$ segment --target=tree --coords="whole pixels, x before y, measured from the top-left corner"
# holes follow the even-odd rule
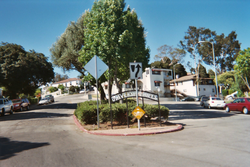
[[[180,77],[188,75],[187,74],[187,73],[183,65],[181,64],[176,64],[175,67],[175,74],[179,76]],[[173,65],[172,64],[171,69],[173,69]]]
[[[199,70],[199,74],[201,78],[207,78],[208,76],[207,71],[206,73],[206,68],[202,65],[200,63]]]
[[[173,48],[173,46],[164,45],[162,46],[157,49],[158,53],[159,54],[155,55],[154,59],[156,60],[160,59],[161,60],[165,63],[165,60],[167,60],[163,58],[167,57],[171,62],[169,63],[182,63],[186,53],[185,50],[184,50],[180,48]]]
[[[78,22],[70,22],[70,23],[63,34],[62,34],[52,46],[50,50],[53,63],[56,67],[62,67],[64,71],[75,70],[76,70],[83,75],[84,75],[84,69],[81,63],[78,61],[79,53],[84,44],[84,25],[83,23],[85,18],[85,14],[81,14],[83,15],[76,21]]]
[[[214,79],[215,78],[215,74],[213,70],[211,69],[210,68],[208,72],[209,78],[213,78]]]
[[[35,91],[38,87],[38,85],[43,84],[52,80],[54,76],[53,68],[51,63],[47,61],[47,59],[42,53],[38,53],[33,50],[26,52],[21,45],[6,43],[1,43],[0,48],[0,64],[1,74],[4,78],[0,81],[0,85],[5,87],[7,91],[6,91],[11,97],[15,98],[18,94],[22,93],[27,94],[31,94],[33,95]]]
[[[57,82],[68,79],[69,78],[68,75],[64,74],[66,75],[63,75],[56,73],[54,78],[53,81],[56,82]]]
[[[248,88],[249,92],[250,90],[250,86],[248,80],[249,82],[250,76],[250,48],[248,48],[241,51],[240,50],[238,57],[236,59],[236,63],[234,67],[234,68],[237,73],[241,77],[245,84]]]
[[[213,62],[213,50],[212,45],[210,42],[214,42],[215,59],[215,63],[218,68],[217,69],[219,73],[222,73],[228,71],[233,70],[234,64],[234,62],[240,50],[240,44],[238,40],[236,40],[237,36],[236,32],[232,31],[228,36],[226,36],[222,33],[221,35],[217,35],[212,39],[208,42],[202,44],[200,48],[199,49],[199,54],[201,54],[203,59],[204,63],[209,65],[214,63]]]
[[[105,72],[105,77],[99,79],[99,84],[109,79],[110,83],[108,88],[111,88],[112,82],[115,81],[116,85],[121,93],[122,88],[122,84],[129,78],[129,67],[128,69],[129,62],[142,62],[143,68],[148,67],[149,57],[149,49],[145,47],[145,36],[144,29],[142,25],[141,21],[138,20],[137,15],[135,11],[128,8],[124,10],[125,5],[124,0],[98,0],[100,1],[95,1],[90,12],[86,12],[86,16],[84,22],[85,27],[84,36],[84,45],[80,53],[81,55],[79,59],[83,66],[95,55],[96,55],[109,66],[109,72]],[[101,97],[103,100],[105,96],[101,86],[99,86],[101,93]],[[111,89],[109,89],[109,98],[111,94]],[[93,84],[94,79],[92,79],[92,84]]]

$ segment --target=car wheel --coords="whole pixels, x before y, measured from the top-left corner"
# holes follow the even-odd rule
[[[2,108],[1,116],[4,116],[5,114],[5,110],[3,109]]]
[[[231,111],[230,110],[228,106],[226,106],[225,110],[227,113]]]
[[[11,108],[10,113],[11,114],[13,114],[13,108]]]
[[[29,104],[26,108],[27,112],[29,109]]]
[[[21,106],[20,111],[23,111],[23,107],[22,108]]]
[[[243,109],[243,113],[246,114],[250,113],[249,112],[247,108],[245,106]]]
[[[208,108],[211,109],[211,107],[212,106],[208,105]]]

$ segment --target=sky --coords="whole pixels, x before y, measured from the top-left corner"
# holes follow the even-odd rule
[[[184,39],[185,34],[190,26],[209,28],[210,30],[215,31],[219,35],[223,33],[227,36],[231,31],[236,31],[237,39],[241,44],[242,51],[250,46],[250,14],[249,10],[250,4],[250,0],[125,0],[126,5],[135,10],[145,29],[147,35],[146,40],[146,44],[150,49],[150,63],[155,62],[154,57],[157,53],[157,48],[165,44],[176,48],[180,41]],[[51,63],[51,55],[49,50],[52,46],[65,30],[71,21],[75,21],[87,10],[91,10],[94,0],[0,0],[0,42],[14,43],[23,46],[26,51],[34,50],[45,55]],[[54,73],[65,74],[71,78],[75,78],[81,74],[76,71],[72,71],[64,73],[61,68],[54,68]],[[185,58],[184,66],[189,60],[194,68],[194,60],[187,54]],[[205,65],[208,70],[214,67]],[[188,67],[185,71],[189,72]]]

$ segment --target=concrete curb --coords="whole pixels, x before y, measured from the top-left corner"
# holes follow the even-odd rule
[[[183,129],[183,126],[179,124],[176,125],[179,125],[175,128],[164,130],[151,132],[139,133],[102,133],[93,131],[89,131],[84,128],[80,123],[74,114],[73,117],[75,123],[78,127],[80,129],[84,132],[95,135],[113,136],[127,136],[144,135],[150,135],[157,134],[166,133],[178,131]]]

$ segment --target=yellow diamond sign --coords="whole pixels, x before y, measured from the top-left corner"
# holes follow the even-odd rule
[[[140,119],[145,113],[145,111],[141,108],[138,106],[132,111],[132,115],[133,115],[138,119]]]

